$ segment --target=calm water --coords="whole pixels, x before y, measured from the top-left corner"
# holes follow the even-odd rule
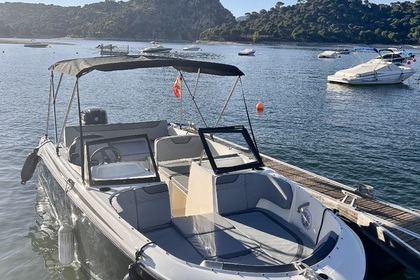
[[[237,52],[246,47],[231,45],[203,45],[203,51],[197,58],[237,65],[245,74],[242,80],[242,87],[249,104],[255,132],[260,150],[264,153],[338,181],[352,186],[359,182],[373,185],[377,196],[391,202],[419,209],[420,163],[420,72],[402,84],[389,86],[350,87],[326,83],[326,77],[336,71],[353,65],[357,60],[354,55],[345,55],[335,60],[317,60],[317,55],[323,50],[314,48],[269,47],[255,46],[257,52],[255,57],[238,57]],[[20,169],[27,155],[37,144],[45,129],[45,125],[49,85],[49,65],[59,60],[97,55],[95,46],[105,42],[87,41],[55,41],[74,45],[55,45],[46,49],[35,49],[25,48],[21,45],[0,45],[0,92],[2,99],[0,106],[1,117],[0,166],[0,227],[2,231],[0,242],[0,279],[83,279],[77,267],[62,268],[58,262],[58,254],[56,248],[58,223],[50,214],[49,207],[35,177],[24,186],[20,185]],[[93,90],[99,83],[96,77],[103,79],[103,74],[93,73],[80,84],[86,106],[100,106],[107,110],[111,122],[123,121],[128,116],[134,120],[164,118],[178,122],[178,100],[173,97],[171,87],[177,72],[166,70],[150,71],[117,74],[128,78],[119,83],[113,75],[100,83],[107,88],[93,95]],[[222,81],[214,82],[203,77],[204,84],[199,93],[199,107],[208,112],[204,114],[209,124],[213,124],[216,113],[221,107],[231,85],[227,84],[225,91],[221,91]],[[241,94],[235,94],[222,124],[245,123]],[[128,44],[135,52],[148,43],[113,42],[118,45]],[[260,100],[264,102],[266,109],[262,114],[254,113],[254,106]],[[192,120],[202,125],[193,113],[184,114],[184,120]],[[164,44],[180,51],[185,45]],[[137,103],[137,108],[127,112],[126,107]],[[409,273],[397,279],[413,279]],[[420,71],[420,60],[412,65]],[[195,82],[193,77],[189,85],[193,88]],[[420,57],[419,49],[411,50]],[[149,81],[158,86],[148,86]],[[70,83],[64,88],[71,89]]]

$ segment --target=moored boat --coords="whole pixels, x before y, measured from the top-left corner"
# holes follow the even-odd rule
[[[149,56],[122,56],[90,58],[59,61],[51,66],[51,79],[46,132],[24,166],[22,183],[28,181],[38,162],[38,177],[63,225],[62,236],[59,255],[71,256],[74,236],[77,259],[96,279],[122,279],[130,262],[130,275],[156,279],[364,279],[366,272],[366,261],[362,243],[355,233],[335,214],[310,195],[298,184],[264,166],[248,116],[248,123],[251,135],[243,125],[219,126],[225,108],[244,74],[235,66],[218,63]],[[172,123],[166,120],[151,121],[128,119],[124,122],[109,123],[106,111],[99,108],[81,109],[83,85],[79,80],[94,70],[108,72],[158,67],[173,68],[178,77],[173,85],[173,92],[181,96],[182,85],[186,85],[189,78],[197,82],[202,75],[215,75],[234,79],[232,89],[213,127],[208,127],[201,112],[202,127]],[[57,97],[68,98],[61,93],[61,82],[64,77],[73,78],[75,84],[66,110],[57,110]],[[73,107],[77,110],[76,118],[69,116]],[[65,113],[64,118],[58,118],[57,111]],[[61,131],[57,127],[58,120],[62,120]],[[51,140],[48,135],[51,131],[56,134]],[[71,259],[66,257],[64,263],[71,263]],[[49,129],[51,119],[55,129]],[[60,82],[53,81],[58,74]],[[195,102],[196,94],[189,100]],[[196,72],[198,77],[189,77]]]
[[[240,56],[251,56],[255,55],[255,50],[250,48],[246,48],[246,49],[239,51],[238,54]]]
[[[326,50],[328,51],[324,51],[318,55],[318,58],[329,58],[329,59],[333,58],[337,58],[338,54],[336,51]]]
[[[32,42],[24,44],[24,47],[37,48],[45,48],[49,46],[49,44],[47,43],[38,42],[32,41]]]
[[[142,53],[156,54],[156,53],[160,54],[164,53],[168,53],[173,49],[171,48],[165,47],[160,44],[156,42],[151,42],[151,46],[149,47],[144,48],[140,51],[142,51]]]
[[[403,63],[411,64],[411,61],[415,61],[415,56],[413,53],[409,53],[402,49],[394,48],[384,48],[386,49],[381,49],[377,50],[378,54],[378,55],[375,59],[384,61],[391,62],[398,64],[405,64]]]
[[[200,47],[195,45],[190,45],[192,46],[185,47],[184,46],[183,51],[200,51],[201,49]]]
[[[369,85],[392,84],[397,84],[402,82],[412,76],[415,72],[415,70],[403,64],[404,58],[400,55],[393,52],[389,49],[379,50],[374,49],[379,53],[377,57],[369,61],[350,68],[338,71],[334,74],[327,77],[328,82],[355,85]]]

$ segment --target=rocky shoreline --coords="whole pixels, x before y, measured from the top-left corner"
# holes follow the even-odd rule
[[[45,43],[51,45],[71,45],[68,43],[54,41],[50,41],[46,40],[40,41],[32,39],[18,38],[0,38],[0,44],[27,44],[36,42],[37,43]]]

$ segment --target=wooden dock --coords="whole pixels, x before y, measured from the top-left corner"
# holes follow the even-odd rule
[[[294,166],[263,155],[263,160],[266,166],[272,168],[284,176],[298,183],[307,189],[311,194],[322,202],[328,207],[338,212],[340,216],[354,229],[360,234],[364,235],[394,258],[397,261],[418,276],[420,275],[420,211],[415,209],[407,209],[376,198],[373,194],[373,190],[370,186],[361,185],[357,187],[350,187]]]

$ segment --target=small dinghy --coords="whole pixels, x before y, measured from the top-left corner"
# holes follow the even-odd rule
[[[62,224],[60,231],[60,259],[65,266],[71,264],[73,251],[77,261],[96,279],[181,279],[237,279],[308,279],[353,280],[364,279],[366,272],[366,260],[363,246],[359,238],[340,218],[293,181],[264,166],[248,116],[248,128],[242,125],[219,125],[226,106],[244,74],[236,66],[219,63],[153,56],[111,56],[60,61],[50,66],[52,73],[49,112],[47,131],[56,131],[57,135],[51,139],[47,136],[41,137],[39,147],[29,156],[22,181],[28,181],[39,158],[38,169],[40,184],[45,190]],[[160,119],[152,121],[132,118],[132,111],[126,111],[127,120],[109,124],[107,112],[100,108],[81,109],[85,95],[78,92],[86,89],[86,94],[95,94],[90,86],[84,87],[80,79],[88,79],[90,71],[105,72],[93,76],[95,80],[102,75],[109,79],[110,72],[129,70],[143,71],[142,79],[156,67],[169,68],[156,73],[167,75],[173,70],[173,91],[181,96],[182,85],[198,82],[202,76],[223,78],[232,79],[233,87],[228,93],[226,102],[211,128],[201,112],[198,120],[204,124],[200,127],[192,124],[182,124]],[[56,76],[74,78],[75,85],[69,96],[61,93],[60,84],[53,80]],[[61,131],[49,128],[59,120],[63,121]],[[70,101],[68,105],[55,101],[57,96]],[[143,105],[131,101],[134,110],[143,109]],[[172,83],[166,84],[167,79],[153,79],[171,88]],[[184,99],[194,103],[199,95],[190,95],[195,98]],[[77,116],[69,117],[72,107]],[[95,96],[99,106],[101,93]],[[64,112],[64,118],[57,116],[57,112]],[[67,109],[59,110],[55,107],[60,105]],[[215,90],[204,87],[211,94]],[[136,89],[133,94],[144,93]],[[193,88],[185,86],[188,91]]]

